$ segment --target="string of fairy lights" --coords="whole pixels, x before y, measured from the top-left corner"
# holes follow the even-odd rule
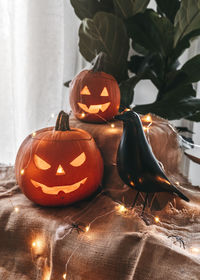
[[[86,225],[82,227],[78,225],[77,220],[72,217],[69,218],[72,222],[70,226],[68,223],[68,232],[63,236],[65,237],[73,231],[75,230],[81,234],[80,241],[84,238],[85,235],[92,231],[92,225],[95,221],[113,213],[118,213],[116,214],[121,215],[124,217],[127,215],[133,215],[133,213],[137,213],[137,206],[134,209],[126,207],[125,204],[119,202],[113,201],[115,204],[114,209],[110,210],[107,212],[95,217],[95,218]],[[42,255],[42,251],[45,246],[45,239],[38,237],[32,240],[30,245],[31,255],[38,254],[39,251]],[[152,116],[149,114],[142,117],[141,119],[143,124],[143,128],[149,142],[150,142],[149,131],[153,123]],[[65,269],[60,279],[70,279],[67,272],[70,261],[81,245],[81,241],[80,243],[72,252],[68,258],[67,262],[65,266]],[[42,274],[42,280],[50,280],[51,276],[51,267],[46,266]],[[148,216],[151,220],[151,224],[157,224],[162,227],[162,222],[159,216],[154,216],[148,212]],[[200,258],[200,247],[196,246],[192,246],[188,248],[188,252]],[[11,199],[9,198],[14,211],[18,215],[20,212],[20,205],[14,205]],[[115,129],[115,125],[114,122],[110,122],[104,121],[113,129]],[[177,136],[182,138],[182,140],[187,141],[181,137],[174,129],[171,125],[168,126],[175,132]],[[37,136],[37,132],[33,131],[32,136],[33,138]],[[83,119],[86,115],[83,111],[80,115]],[[52,113],[48,122],[56,116]],[[25,172],[25,168],[20,170],[22,176]],[[76,216],[80,217],[80,214],[84,212],[84,209]],[[102,191],[95,197],[102,195],[103,191]],[[141,197],[144,201],[144,198],[141,193]],[[127,108],[123,111],[131,110]],[[175,183],[179,186],[179,181]],[[88,209],[90,208],[90,204],[87,208]],[[167,122],[162,122],[165,124]],[[176,243],[176,239],[174,243]],[[194,145],[197,146],[199,145]]]

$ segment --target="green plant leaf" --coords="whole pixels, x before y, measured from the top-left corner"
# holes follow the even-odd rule
[[[200,55],[197,55],[185,63],[181,69],[185,74],[186,72],[187,78],[187,82],[191,83],[198,82],[200,79]]]
[[[190,47],[190,41],[197,36],[200,35],[200,28],[191,32],[185,36],[179,41],[178,42],[174,49],[173,50],[170,56],[170,59],[172,63],[177,60],[177,59],[185,50],[186,49]]]
[[[141,79],[150,79],[157,88],[160,89],[161,84],[164,73],[164,62],[162,58],[159,54],[155,53],[146,56],[142,56],[134,55],[130,58],[128,65],[129,70],[136,74],[137,75],[143,75]]]
[[[137,43],[150,52],[157,52],[162,54],[162,56],[166,56],[172,51],[173,45],[174,32],[174,28],[172,24],[168,19],[164,17],[160,17],[157,13],[152,10],[147,10],[142,14],[138,14],[126,20],[126,24],[129,36],[133,39],[133,42]]]
[[[105,52],[110,60],[109,68],[112,73],[119,82],[123,80],[127,79],[127,59],[129,47],[129,41],[124,23],[120,18],[111,14],[103,12],[99,12],[95,14],[94,19],[84,19],[80,27],[79,32],[79,48],[81,53],[87,61],[92,61],[100,51]],[[121,46],[123,41],[123,47]]]
[[[85,18],[92,18],[96,13],[100,11],[111,12],[113,11],[113,0],[100,0],[102,1],[94,0],[70,0],[71,4],[72,5],[77,16],[82,20]]]
[[[192,115],[187,117],[186,119],[190,120],[191,121],[200,122],[200,108],[195,112],[197,113],[193,114]]]
[[[178,0],[156,0],[156,2],[160,12],[168,17],[173,24],[174,20],[174,19],[177,12],[180,7],[180,1]]]
[[[200,29],[200,0],[182,0],[180,8],[177,13],[175,19],[175,38],[174,45],[176,46],[178,42],[182,40],[183,38],[189,34],[190,34],[196,30]]]
[[[145,56],[133,55],[128,62],[128,67],[131,72],[135,74],[138,74],[140,70],[142,65],[143,65],[145,58]]]
[[[185,118],[196,121],[200,122],[200,113],[199,115],[200,109],[200,99],[199,99],[191,97],[189,98],[182,99],[175,102],[172,100],[168,99],[170,100],[156,102],[151,104],[144,105],[140,105],[136,106],[133,110],[137,112],[142,114],[146,114],[150,112],[160,116],[166,119],[171,120]]]
[[[192,84],[181,84],[169,91],[164,94],[162,99],[163,101],[166,100],[166,101],[168,100],[176,102],[178,99],[178,101],[182,99],[190,97],[194,97],[196,96],[196,92],[193,87]]]
[[[120,102],[121,104],[120,106],[121,110],[125,110],[123,109],[128,108],[133,101],[134,95],[134,88],[138,82],[139,82],[140,78],[139,76],[135,76],[125,81],[122,81],[119,86],[120,88],[121,98]]]
[[[165,90],[168,91],[173,90],[177,88],[184,87],[187,85],[193,86],[191,84],[199,81],[200,79],[200,55],[196,55],[196,56],[186,62],[180,70],[176,70],[172,71],[167,74],[167,83],[166,81],[167,86]],[[195,94],[191,95],[194,96],[195,96]]]
[[[132,41],[132,47],[135,52],[142,55],[148,55],[148,53],[149,53],[147,49],[146,49],[142,46],[138,44],[133,40]]]
[[[116,14],[122,17],[123,18],[127,18],[133,16],[138,13],[144,12],[149,3],[150,0],[125,0],[127,1],[121,0],[114,0],[114,5]]]

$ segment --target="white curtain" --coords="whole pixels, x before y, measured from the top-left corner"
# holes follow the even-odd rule
[[[78,52],[78,30],[79,22],[68,0],[0,0],[0,108],[0,163],[14,163],[17,150],[23,139],[30,133],[40,128],[55,124],[56,114],[62,109],[69,110],[67,98],[67,91],[63,84],[66,80],[70,80],[80,69],[83,61]]]

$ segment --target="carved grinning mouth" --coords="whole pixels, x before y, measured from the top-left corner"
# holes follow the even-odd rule
[[[104,110],[105,112],[110,105],[110,102],[109,102],[102,104],[94,105],[90,105],[89,107],[85,104],[78,102],[79,107],[86,112],[92,114],[96,114],[100,111],[104,112]]]
[[[31,182],[36,188],[41,187],[41,188],[43,192],[44,193],[52,195],[58,194],[61,190],[62,191],[65,193],[70,193],[76,190],[80,187],[80,185],[85,183],[88,177],[87,177],[82,180],[76,183],[71,185],[57,186],[49,187],[43,184],[33,180],[32,179],[30,180]]]

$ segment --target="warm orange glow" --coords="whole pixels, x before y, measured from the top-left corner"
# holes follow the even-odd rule
[[[139,178],[139,183],[143,183],[143,178]]]
[[[91,95],[91,94],[87,86],[86,86],[81,90],[80,94],[83,95]]]
[[[105,86],[100,96],[109,96],[108,92],[106,87]]]
[[[200,248],[195,247],[191,247],[190,249],[191,253],[195,254],[199,254],[200,252]]]
[[[80,185],[85,183],[88,177],[87,177],[82,180],[78,182],[71,185],[55,186],[49,187],[44,184],[38,182],[31,179],[31,183],[37,188],[40,187],[42,190],[42,192],[48,194],[53,195],[57,194],[61,191],[63,191],[65,193],[70,193],[76,190],[80,187]]]
[[[114,129],[115,125],[113,123],[110,125],[112,129],[113,127]]]
[[[17,207],[14,208],[15,212],[19,212],[19,208]]]
[[[87,226],[86,225],[85,232],[88,232],[90,228],[91,227]]]
[[[156,176],[156,180],[160,182],[165,183],[169,185],[171,185],[171,183],[167,180],[159,176]]]
[[[158,223],[160,222],[160,219],[157,215],[155,218],[154,216],[154,220],[157,224]]]
[[[136,186],[135,185],[133,181],[130,181],[130,185],[132,186]]]
[[[23,175],[25,171],[23,170],[25,169],[21,169],[20,174]]]
[[[128,108],[127,108],[122,112],[126,112],[132,110]]]
[[[65,172],[62,166],[60,165],[59,165],[57,170],[56,175],[64,175],[65,173]]]
[[[66,275],[67,277],[66,273],[64,274],[63,275],[63,279],[66,279]]]
[[[87,113],[93,114],[97,114],[100,111],[104,112],[104,110],[105,112],[110,105],[110,102],[104,103],[105,104],[90,105],[89,107],[85,104],[78,102],[78,106],[84,111]]]
[[[50,268],[48,267],[46,267],[43,275],[42,280],[50,280],[51,272],[50,273]]]
[[[144,116],[143,115],[142,120],[143,122],[152,123],[152,118],[150,114],[148,114]]]
[[[148,131],[149,127],[143,126],[143,129],[145,132]]]
[[[70,164],[75,167],[81,166],[85,161],[86,159],[85,153],[84,152],[82,153],[71,162]]]
[[[34,162],[37,168],[41,169],[42,170],[46,170],[50,168],[52,166],[49,164],[44,160],[37,155],[35,153],[34,158]]]
[[[36,136],[36,132],[33,132],[32,135],[32,137],[35,137]]]
[[[86,116],[84,112],[81,113],[81,118],[84,118]]]
[[[36,254],[37,255],[42,254],[46,246],[45,241],[45,240],[44,236],[40,235],[37,235],[34,240],[31,241],[31,245],[32,253]]]
[[[42,243],[41,242],[40,240],[36,240],[32,242],[32,247],[35,248],[41,248]]]
[[[127,210],[127,209],[124,205],[120,204],[122,205],[117,205],[115,208],[118,213],[122,214],[126,212]]]

